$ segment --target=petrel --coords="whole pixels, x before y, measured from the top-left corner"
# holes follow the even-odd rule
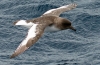
[[[76,8],[77,4],[73,4],[75,3],[67,5],[66,5],[53,9],[49,10],[39,17],[29,20],[18,20],[14,22],[14,25],[20,25],[25,26],[30,28],[28,31],[28,33],[26,37],[17,48],[13,54],[12,54],[10,58],[13,58],[17,56],[22,53],[30,47],[35,43],[38,41],[38,40],[42,35],[45,31],[58,31],[62,30],[71,29],[75,31],[77,30],[72,26],[70,21],[67,19],[60,17],[59,17],[61,13],[65,12],[66,11],[72,10],[72,9]]]

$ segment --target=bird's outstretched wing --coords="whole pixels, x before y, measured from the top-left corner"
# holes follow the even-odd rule
[[[61,6],[61,7],[49,10],[42,15],[45,16],[50,16],[51,15],[58,16],[62,13],[66,11],[72,10],[72,9],[76,8],[77,4],[68,4],[70,5]]]
[[[13,58],[24,52],[26,50],[31,46],[40,38],[44,31],[45,28],[46,27],[41,24],[32,24],[34,25],[30,28],[26,37],[21,43],[15,51],[13,55],[12,53],[12,56],[9,58]]]

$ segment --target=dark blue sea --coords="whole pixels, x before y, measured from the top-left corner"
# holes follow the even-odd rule
[[[100,0],[40,0],[0,0],[0,65],[100,65]],[[75,3],[78,5],[77,8],[74,9],[70,11],[62,13],[61,16],[62,17],[69,19],[72,23],[73,27],[74,27],[78,30],[76,32],[71,30],[65,30],[52,33],[54,32],[52,32],[44,33],[42,37],[30,48],[22,54],[16,57],[17,58],[10,59],[10,57],[17,47],[25,37],[27,34],[28,28],[26,28],[22,26],[14,26],[13,23],[14,22],[17,20],[22,19],[28,20],[29,19],[35,18],[40,16],[45,12],[50,9],[69,4],[71,3]]]

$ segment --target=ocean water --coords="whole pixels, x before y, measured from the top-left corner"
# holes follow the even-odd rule
[[[100,0],[41,0],[43,1],[37,0],[26,0],[28,1],[22,0],[0,0],[0,65],[100,65]],[[78,7],[68,12],[65,12],[61,14],[61,18],[62,17],[69,19],[72,23],[72,25],[78,30],[75,32],[71,30],[66,30],[60,31],[53,33],[52,32],[44,33],[42,37],[30,48],[22,54],[16,57],[17,58],[10,59],[11,54],[12,54],[20,43],[25,37],[27,33],[28,30],[29,29],[22,26],[15,26],[14,27],[13,22],[20,19],[30,19],[38,17],[48,10],[54,8],[65,5],[72,3],[77,3]]]

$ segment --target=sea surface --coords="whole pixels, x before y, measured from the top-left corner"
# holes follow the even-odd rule
[[[100,65],[100,0],[0,0],[0,65]],[[13,23],[14,22],[17,20],[21,19],[25,19],[26,20],[35,18],[40,16],[45,12],[50,9],[59,7],[65,5],[69,4],[71,3],[75,3],[78,5],[77,8],[74,9],[70,11],[62,13],[61,16],[62,17],[63,17],[70,20],[72,22],[73,28],[74,26],[77,30],[76,32],[68,29],[69,30],[65,30],[56,32],[52,32],[44,33],[42,37],[30,48],[22,54],[16,57],[17,58],[10,59],[10,57],[17,47],[25,37],[27,34],[28,28],[21,26],[14,26]]]

